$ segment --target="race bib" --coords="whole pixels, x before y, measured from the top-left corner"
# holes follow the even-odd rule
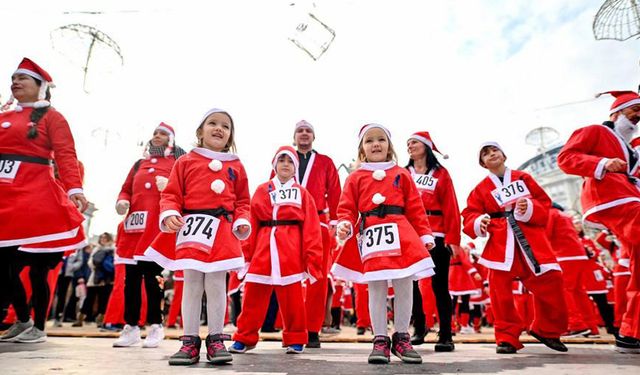
[[[508,205],[514,204],[518,199],[530,197],[531,195],[524,181],[520,180],[517,180],[510,183],[509,185],[498,188],[492,191],[492,195],[500,207],[504,207]]]
[[[10,160],[0,160],[0,183],[9,183],[9,184],[13,183],[21,163],[20,161]]]
[[[136,233],[143,232],[146,227],[147,217],[148,211],[135,211],[130,213],[125,222],[124,227],[125,232],[130,233]]]
[[[367,227],[363,232],[360,238],[361,244],[361,258],[364,260],[371,258],[383,256],[397,256],[401,254],[400,242],[397,224],[393,223],[387,223],[385,224],[380,224]]]
[[[438,182],[438,179],[426,174],[415,174],[412,176],[416,187],[420,190],[426,191],[432,194],[435,190]]]
[[[595,279],[600,282],[604,280],[604,277],[601,270],[595,270],[593,271]]]
[[[302,205],[301,200],[301,193],[300,189],[296,187],[287,188],[276,190],[270,193],[272,203],[274,206],[287,205],[291,205],[299,207]]]
[[[202,214],[191,214],[183,217],[185,224],[178,232],[176,243],[176,250],[184,248],[192,248],[209,253],[211,251],[219,226],[220,220],[213,216]]]

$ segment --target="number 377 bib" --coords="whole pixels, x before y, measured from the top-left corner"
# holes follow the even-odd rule
[[[396,223],[387,223],[370,226],[366,228],[363,232],[360,239],[361,256],[362,260],[383,256],[397,256],[401,255],[400,241],[398,227]]]
[[[507,185],[493,190],[492,195],[500,207],[504,207],[508,205],[514,204],[518,199],[523,198],[532,197],[524,181],[520,180],[516,180]]]
[[[185,224],[177,233],[176,246],[176,250],[184,248],[193,248],[208,253],[211,251],[221,220],[213,216],[202,214],[190,214],[183,217]]]

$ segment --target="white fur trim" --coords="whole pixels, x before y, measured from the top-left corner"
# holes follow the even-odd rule
[[[6,240],[0,241],[0,247],[5,247],[23,245],[53,241],[57,240],[61,240],[75,237],[78,232],[80,227],[78,227],[68,231],[26,238]]]
[[[305,279],[305,274],[303,273],[296,274],[282,277],[283,276],[272,276],[247,273],[244,279],[246,283],[247,282],[252,282],[260,284],[273,285],[278,285],[283,286],[292,284],[298,282],[300,282]]]
[[[3,122],[0,126],[5,129],[9,128],[12,125],[11,122],[5,122],[7,121]]]
[[[131,258],[124,258],[117,255],[117,254],[118,253],[114,254],[114,264],[129,264],[134,265],[138,263],[133,259]]]
[[[454,296],[473,295],[481,295],[481,290],[479,289],[472,289],[474,290],[455,291],[449,291],[449,294]]]
[[[222,109],[216,108],[212,108],[205,113],[201,120],[199,124],[203,123],[209,116],[215,113],[224,113],[228,115],[231,119],[231,115],[226,111]]]
[[[583,223],[592,223],[587,220],[587,217],[593,214],[606,209],[618,206],[624,204],[634,202],[640,202],[640,198],[636,197],[626,197],[628,198],[623,198],[612,201],[607,202],[593,207],[586,211],[583,216]]]
[[[487,217],[491,218],[490,217],[488,214],[484,214],[477,217],[474,222],[474,232],[477,237],[486,237],[488,233],[485,233],[483,234],[480,229],[480,223],[483,218]]]
[[[25,74],[30,76],[42,82],[43,85],[46,85],[46,80],[39,74],[31,70],[22,68],[18,68],[14,73],[15,74]]]
[[[588,260],[588,257],[585,255],[581,255],[579,256],[560,257],[558,257],[555,259],[559,262],[567,261],[580,260]]]
[[[235,236],[240,240],[245,240],[250,236],[252,228],[251,229],[251,224],[248,220],[243,218],[238,218],[240,219],[235,220],[233,224],[233,228],[232,231]],[[249,230],[245,233],[244,234],[240,234],[237,229],[241,225],[247,225],[249,226]]]
[[[423,143],[429,147],[431,149],[433,149],[433,145],[432,141],[424,137],[417,134],[413,134],[409,139],[415,139]]]
[[[432,234],[434,237],[443,238],[445,237],[445,233],[439,232],[432,232]]]
[[[274,155],[272,166],[275,173],[278,158],[282,155],[288,155],[291,159],[294,165],[296,173],[298,171],[299,167],[299,163],[298,156],[293,153],[289,150],[281,150]]]
[[[606,173],[605,167],[606,163],[611,159],[608,158],[602,158],[598,163],[595,170],[594,174],[594,178],[601,181]]]
[[[167,217],[172,216],[182,217],[182,216],[179,211],[173,210],[165,210],[167,211],[163,211],[160,215],[159,222],[160,230],[163,232],[168,232],[168,228],[164,225],[164,221]]]
[[[522,222],[529,222],[532,216],[533,212],[533,205],[532,201],[528,198],[524,198],[527,202],[527,208],[524,214],[520,215],[517,211],[518,210],[514,210],[514,218],[519,221]]]
[[[204,157],[211,159],[216,159],[222,161],[226,161],[239,160],[239,157],[235,154],[227,152],[218,152],[204,148],[198,147],[191,150]]]
[[[631,275],[631,272],[629,271],[625,271],[623,272],[613,272],[612,274],[614,277]]]
[[[18,250],[23,252],[34,253],[43,253],[62,252],[66,251],[79,249],[84,247],[88,245],[88,240],[84,239],[75,244],[57,247],[40,248],[30,247],[26,246],[26,247],[21,246]]]
[[[640,99],[633,99],[616,107],[610,110],[610,115],[621,110],[632,106],[638,104],[640,104]]]
[[[67,191],[68,198],[75,194],[83,194],[83,189],[81,188],[74,188]]]
[[[470,268],[467,272],[468,274],[472,274],[478,272],[476,268]]]
[[[420,238],[421,242],[422,240],[423,245],[431,244],[435,246],[435,244],[434,237],[431,235],[424,235],[420,236]]]
[[[365,125],[360,131],[359,136],[358,134],[359,140],[359,142],[361,142],[365,134],[370,130],[374,128],[378,128],[384,131],[390,143],[391,141],[391,134],[389,130],[385,127],[383,125],[374,123],[372,123]]]
[[[609,291],[605,289],[606,290],[599,290],[589,291],[588,289],[587,293],[588,295],[597,294],[607,294]]]
[[[366,162],[360,163],[359,169],[367,170],[371,171],[380,170],[387,170],[393,168],[397,164],[393,161],[389,161],[387,162]]]
[[[168,128],[164,126],[160,125],[156,127],[156,130],[160,130],[166,133],[167,135],[175,137],[175,133]]]
[[[205,262],[194,259],[187,258],[174,260],[166,257],[151,247],[150,247],[145,251],[144,255],[155,262],[162,267],[172,271],[191,269],[206,273],[233,270],[241,270],[245,263],[243,257],[232,258],[214,262]]]

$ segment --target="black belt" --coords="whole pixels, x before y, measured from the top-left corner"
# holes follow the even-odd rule
[[[364,212],[360,212],[361,219],[359,231],[361,235],[364,231],[366,217],[372,216],[376,216],[380,218],[383,218],[391,214],[404,215],[404,207],[398,206],[381,204],[374,209]]]
[[[321,215],[326,214],[329,213],[324,210],[319,210],[317,211],[318,215]]]
[[[301,224],[301,220],[270,220],[268,221],[261,221],[258,223],[262,226],[272,227],[275,226],[298,225]]]
[[[20,161],[39,164],[47,165],[51,165],[51,160],[44,158],[29,156],[13,154],[0,154],[0,160],[7,160]]]
[[[426,214],[432,216],[443,216],[443,211],[441,210],[426,210]]]
[[[228,222],[232,222],[232,216],[233,212],[225,209],[221,207],[217,208],[209,209],[183,209],[183,214],[202,214],[217,217],[223,216]]]
[[[501,212],[497,212],[489,213],[490,218],[494,219],[497,218],[506,218],[507,216],[507,212],[505,211],[499,211]]]
[[[533,266],[536,274],[540,273],[540,267],[539,263],[535,257],[531,248],[524,234],[518,224],[515,218],[513,211],[504,211],[490,214],[490,216],[495,215],[498,217],[505,217],[511,228],[514,234],[514,236],[520,247],[523,251]],[[499,213],[502,216],[498,216]]]

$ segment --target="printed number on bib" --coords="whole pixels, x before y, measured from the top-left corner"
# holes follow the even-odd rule
[[[379,224],[368,227],[364,230],[360,239],[361,243],[361,256],[363,260],[375,257],[384,256],[396,256],[401,254],[399,234],[397,224],[393,223],[389,223],[387,224]]]
[[[183,217],[185,223],[183,227],[178,231],[176,245],[176,250],[183,248],[193,248],[209,253],[213,245],[220,222],[220,219],[209,215],[199,214],[191,214]]]
[[[506,186],[493,190],[492,194],[494,198],[500,207],[504,207],[511,204],[514,204],[518,199],[530,197],[531,195],[524,181],[520,180],[516,180]]]
[[[418,189],[426,191],[432,193],[435,191],[438,181],[438,179],[432,176],[424,174],[414,174],[413,179]]]
[[[135,211],[130,213],[125,222],[125,232],[130,233],[136,233],[143,232],[146,227],[147,217],[148,211]]]
[[[596,280],[596,281],[600,282],[604,280],[604,277],[601,270],[594,270],[594,276]]]
[[[299,188],[295,187],[291,188],[280,189],[270,193],[273,205],[286,205],[301,206],[301,192]]]
[[[13,183],[14,180],[20,166],[21,162],[13,160],[0,160],[0,183]]]

